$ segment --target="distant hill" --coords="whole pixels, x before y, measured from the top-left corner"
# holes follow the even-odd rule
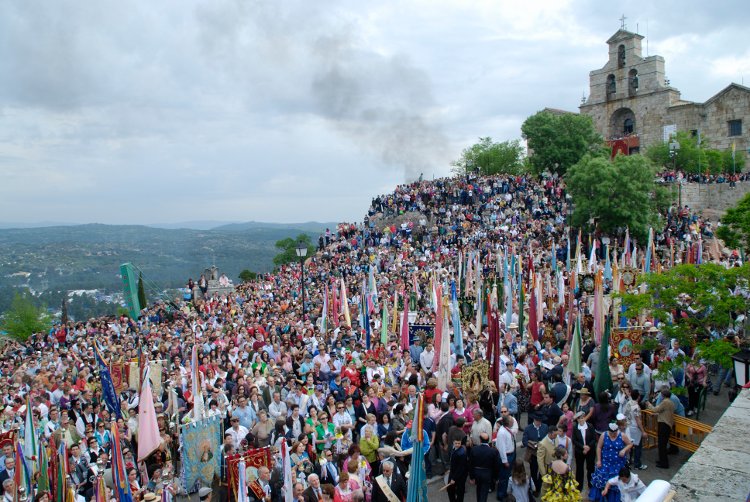
[[[188,221],[169,223],[149,223],[142,226],[165,229],[178,229],[211,230],[221,228],[231,231],[245,230],[259,228],[273,228],[277,229],[284,228],[300,229],[312,232],[323,232],[327,228],[333,228],[337,223],[331,222],[278,223],[248,221],[250,222],[208,220],[197,220],[193,221]],[[6,222],[0,221],[0,229],[23,229],[68,226],[83,226],[79,223],[53,222],[34,222],[30,223],[12,222]]]
[[[172,223],[150,223],[145,226],[149,227],[169,229],[182,229],[205,230],[209,230],[235,222],[208,220],[199,220],[195,221],[188,221]]]
[[[0,229],[10,229],[33,228],[49,227],[58,226],[73,226],[81,224],[79,223],[53,222],[46,221],[26,223],[18,222],[4,222],[0,221]]]
[[[274,229],[293,228],[302,230],[306,232],[319,234],[324,232],[327,228],[335,230],[336,223],[328,222],[310,222],[285,224],[281,223],[271,223],[248,221],[250,222],[225,224],[214,228],[214,230],[231,232],[244,231],[259,229]]]
[[[319,233],[332,224],[316,223],[304,223],[292,225],[249,222],[225,225],[208,230],[155,228],[151,226],[94,224],[37,228],[0,229],[0,313],[6,309],[16,288],[28,288],[35,292],[56,293],[46,302],[51,305],[56,303],[59,291],[100,289],[109,292],[121,291],[119,265],[130,261],[141,269],[150,282],[163,289],[183,287],[191,276],[196,281],[204,269],[214,264],[237,283],[239,271],[246,269],[262,273],[273,269],[273,258],[277,253],[275,241],[307,232],[316,243]]]

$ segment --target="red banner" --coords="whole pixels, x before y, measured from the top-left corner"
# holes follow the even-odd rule
[[[118,393],[127,389],[129,385],[129,374],[130,366],[128,362],[121,362],[115,363],[113,362],[110,366],[110,370],[111,376],[115,389]]]
[[[263,447],[265,448],[252,449],[240,454],[231,455],[226,458],[228,473],[228,482],[235,496],[237,495],[238,483],[238,465],[240,460],[244,459],[247,468],[251,471],[246,478],[247,484],[254,493],[258,499],[263,499],[265,496],[261,487],[257,481],[257,469],[264,466],[271,470],[272,464],[272,460],[270,447]]]

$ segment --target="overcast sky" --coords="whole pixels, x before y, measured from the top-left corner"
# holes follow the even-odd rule
[[[546,106],[575,111],[588,90],[588,71],[602,67],[607,59],[606,41],[619,27],[624,12],[628,29],[648,36],[648,52],[666,58],[666,75],[687,100],[704,101],[732,82],[750,84],[750,12],[746,0],[720,1],[456,1],[237,0],[132,2],[10,0],[0,5],[0,222],[160,223],[194,220],[273,221],[280,222],[361,220],[372,197],[422,173],[427,177],[448,175],[450,161],[481,135],[500,140],[519,138],[522,120]]]

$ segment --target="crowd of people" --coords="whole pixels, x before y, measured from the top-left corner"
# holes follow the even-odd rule
[[[680,183],[695,183],[708,184],[735,183],[748,180],[748,173],[744,172],[728,173],[720,173],[716,174],[710,173],[688,173],[678,170],[666,170],[658,174],[660,180],[664,182],[671,183],[675,182]]]
[[[250,499],[284,500],[288,489],[298,502],[406,500],[413,444],[412,425],[420,398],[424,403],[424,468],[427,478],[439,476],[451,502],[463,501],[466,490],[476,490],[477,500],[578,500],[583,492],[594,500],[632,500],[644,488],[635,471],[644,469],[642,409],[653,408],[660,426],[657,467],[669,467],[668,436],[676,415],[692,415],[709,381],[707,365],[698,356],[681,371],[658,371],[662,362],[692,350],[662,337],[654,323],[645,328],[662,348],[645,353],[626,369],[611,357],[612,390],[594,396],[598,360],[610,353],[596,345],[591,328],[585,324],[581,372],[570,375],[567,364],[571,355],[569,295],[556,289],[569,283],[565,263],[569,234],[565,219],[569,207],[563,180],[495,176],[446,178],[400,185],[393,193],[376,197],[363,223],[346,223],[321,235],[317,252],[305,261],[303,296],[300,265],[292,263],[236,287],[232,294],[213,294],[199,282],[193,299],[149,306],[137,320],[124,317],[72,321],[3,348],[0,387],[4,402],[3,430],[25,435],[26,402],[31,406],[38,439],[68,446],[70,481],[81,500],[94,500],[98,476],[111,468],[114,420],[133,500],[165,500],[185,490],[176,476],[180,460],[178,429],[195,406],[192,377],[197,373],[207,416],[219,416],[224,424],[221,470],[211,486],[200,487],[201,496],[221,501],[236,497],[223,458],[249,448],[271,447],[274,465],[257,471],[264,497],[249,492]],[[474,291],[483,284],[503,284],[500,254],[521,256],[551,281],[534,340],[526,307],[515,298],[502,314],[498,379],[483,374],[477,386],[462,377],[473,362],[485,360],[489,350],[488,313],[474,311]],[[162,444],[139,469],[135,456],[138,439],[138,390],[130,390],[118,395],[123,418],[117,419],[104,403],[94,346],[110,361],[165,360],[161,392],[153,394]],[[468,309],[452,319],[448,376],[442,368],[437,335],[417,337],[405,348],[398,314],[406,311],[415,324],[435,325],[435,285],[441,285],[448,303],[452,286]],[[15,449],[7,442],[0,460],[0,496],[16,496]],[[677,211],[657,238],[687,241],[691,222]],[[287,444],[294,487],[284,487],[282,444]],[[591,308],[585,290],[572,295],[580,316]],[[36,500],[50,500],[47,485],[35,479]],[[711,389],[717,394],[732,376],[725,370]],[[668,389],[685,384],[691,392],[685,400]],[[198,347],[198,371],[190,363],[193,345]]]

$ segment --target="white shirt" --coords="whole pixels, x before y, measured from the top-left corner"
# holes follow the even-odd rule
[[[636,373],[636,363],[631,363],[631,364],[628,369],[628,372],[627,376],[628,380],[632,382],[632,381],[635,377]],[[650,367],[644,363],[643,362],[643,367],[644,373],[650,377],[652,371]]]
[[[503,426],[498,431],[496,439],[496,448],[500,454],[501,462],[506,464],[508,461],[508,455],[512,453],[515,449],[515,439],[508,430]]]
[[[430,371],[433,365],[434,359],[434,353],[435,355],[434,349],[431,351],[424,350],[420,355],[420,364],[423,370]]]
[[[516,380],[512,372],[506,371],[499,376],[499,382],[502,389],[503,384],[508,384],[512,389],[517,385]]]
[[[583,426],[579,425],[576,425],[576,426],[580,432],[582,437],[582,442],[585,446],[586,442],[586,435],[588,432],[589,427],[587,423],[583,423],[585,424]]]
[[[270,403],[268,408],[270,417],[275,421],[276,419],[281,418],[286,419],[287,415],[287,408],[286,404],[281,400],[278,404],[274,401]]]
[[[630,481],[626,484],[621,481],[618,476],[616,476],[608,480],[608,483],[619,488],[621,496],[621,502],[633,502],[639,498],[642,493],[646,490],[645,484],[641,481],[636,473],[631,473]]]
[[[330,356],[327,354],[320,353],[313,358],[313,363],[320,363],[320,372],[326,374],[330,372],[330,367],[328,363],[330,360]]]
[[[245,438],[249,432],[248,429],[241,425],[239,425],[237,429],[233,427],[227,429],[226,433],[230,434],[232,438],[234,448],[239,449],[240,444],[241,440]]]
[[[558,435],[555,440],[555,445],[564,447],[568,453],[568,458],[566,462],[569,466],[572,466],[573,456],[574,458],[573,451],[573,444],[571,439],[566,435],[560,436]]]
[[[340,427],[343,425],[352,425],[351,416],[345,411],[337,412],[333,417],[333,424],[338,428],[344,433],[344,430]],[[350,440],[352,436],[351,428],[343,434]]]

